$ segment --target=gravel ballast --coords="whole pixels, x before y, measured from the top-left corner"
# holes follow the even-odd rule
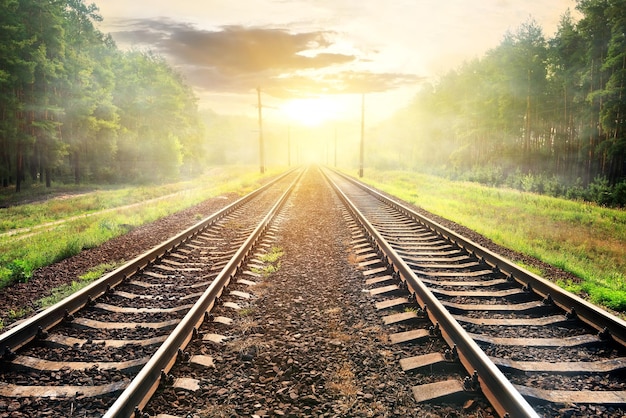
[[[374,300],[365,290],[363,274],[355,262],[356,258],[351,243],[352,237],[345,220],[343,207],[316,169],[310,170],[292,196],[275,227],[275,233],[269,246],[283,253],[270,274],[255,278],[258,285],[239,288],[254,295],[250,301],[233,300],[243,308],[235,310],[219,305],[214,312],[214,317],[225,316],[233,319],[233,324],[205,323],[201,329],[204,334],[219,334],[227,337],[226,342],[219,344],[196,340],[187,349],[190,355],[207,355],[213,357],[216,367],[200,370],[191,366],[178,365],[171,372],[175,378],[184,377],[200,380],[200,389],[193,393],[171,387],[160,389],[145,411],[152,416],[161,413],[179,416],[205,417],[210,416],[316,416],[404,416],[424,417],[449,415],[464,416],[459,407],[418,405],[412,397],[410,376],[401,371],[398,361],[403,352],[388,343],[388,330],[382,325],[381,314],[374,309]],[[487,408],[481,412],[489,416],[491,411]],[[232,301],[232,297],[225,296],[223,301]]]

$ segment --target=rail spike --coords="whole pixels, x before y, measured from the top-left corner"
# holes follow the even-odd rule
[[[179,348],[178,350],[177,357],[177,361],[178,359],[181,363],[185,364],[189,363],[191,357],[189,353]]]
[[[430,327],[429,328],[429,336],[434,337],[439,337],[441,336],[441,332],[440,328],[439,323],[436,323],[436,324]]]
[[[7,362],[12,360],[15,359],[16,355],[16,354],[9,346],[5,346],[4,351],[2,355],[2,361],[6,361]]]
[[[444,357],[447,362],[455,362],[459,360],[458,352],[456,344],[451,348],[453,349],[446,349],[444,353]]]
[[[566,318],[570,320],[578,319],[577,318],[578,316],[576,311],[575,310],[573,306],[570,311],[566,313]]]
[[[543,300],[543,304],[546,305],[554,305],[554,302],[549,292]]]
[[[45,330],[40,326],[39,326],[37,330],[36,339],[38,341],[42,341],[48,338],[48,332]]]
[[[149,414],[142,412],[140,408],[137,406],[136,406],[133,412],[133,418],[149,418]]]
[[[161,370],[160,377],[160,383],[163,385],[169,385],[173,384],[174,380],[174,377],[170,374],[167,373],[163,370]]]
[[[475,370],[472,376],[466,376],[463,383],[463,387],[465,391],[472,392],[476,392],[480,391],[480,383],[478,379],[478,372]]]
[[[601,340],[606,341],[611,339],[611,334],[607,327],[605,327],[602,331],[598,332],[598,336]]]
[[[426,305],[423,306],[425,307],[419,307],[419,305],[416,312],[416,316],[421,319],[426,319],[428,318],[428,314]]]
[[[72,322],[74,319],[74,315],[73,315],[67,310],[65,310],[63,318],[63,321],[66,323]]]

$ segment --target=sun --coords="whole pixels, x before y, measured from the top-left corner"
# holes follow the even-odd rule
[[[325,122],[332,120],[337,119],[341,111],[341,106],[339,102],[331,97],[324,96],[312,98],[293,99],[286,102],[280,107],[283,113],[290,119],[301,124],[312,127],[320,125]]]

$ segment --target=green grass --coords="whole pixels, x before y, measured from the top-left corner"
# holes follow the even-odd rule
[[[260,259],[264,264],[262,268],[252,268],[251,271],[255,273],[260,274],[266,277],[280,269],[280,258],[284,255],[284,251],[279,247],[273,246],[270,250],[262,255]]]
[[[284,254],[284,251],[279,247],[273,246],[270,250],[270,251],[266,253],[261,257],[261,261],[262,261],[266,263],[274,263],[280,259]]]
[[[112,271],[123,264],[123,262],[117,263],[105,263],[97,266],[90,269],[82,275],[80,275],[76,281],[72,281],[72,283],[60,286],[51,290],[50,295],[40,298],[33,304],[38,308],[44,309],[53,305],[70,295],[80,290],[101,277],[106,273]],[[7,314],[7,318],[11,323],[32,313],[32,308],[27,307],[16,310],[10,310]],[[0,317],[0,330],[4,329],[4,320]]]
[[[57,303],[72,294],[78,291],[100,278],[106,273],[115,269],[123,264],[122,262],[118,263],[104,263],[93,268],[77,278],[80,280],[73,281],[69,284],[63,285],[57,288],[51,290],[51,294],[36,301],[35,305],[40,308],[44,309]]]
[[[275,169],[262,175],[254,167],[228,167],[213,170],[207,175],[192,181],[149,187],[131,187],[72,194],[66,189],[62,195],[43,201],[0,209],[0,233],[19,228],[36,228],[31,230],[23,230],[13,235],[0,235],[0,289],[17,281],[27,281],[36,269],[75,255],[84,249],[93,248],[138,226],[151,222],[199,203],[209,198],[233,192],[243,195],[258,187],[262,180],[279,173],[281,169]],[[43,228],[36,227],[52,221],[62,222]],[[33,196],[29,194],[28,199],[33,200]],[[90,214],[87,218],[79,215]]]
[[[124,264],[124,261],[120,261],[119,263],[104,263],[94,267],[78,277],[82,281],[86,281],[90,283],[102,277],[107,273],[112,271]]]
[[[250,316],[254,314],[254,308],[248,307],[247,308],[243,308],[237,311],[238,315],[241,317],[245,317]]]
[[[11,323],[24,317],[31,314],[34,310],[30,307],[23,307],[18,309],[9,309],[6,315],[6,319]],[[0,318],[0,330],[4,329],[5,324],[3,318]]]
[[[250,191],[261,176],[252,167],[231,167],[214,169],[206,175],[193,180],[153,186],[122,186],[105,188],[101,186],[93,186],[88,190],[85,185],[74,190],[66,186],[60,186],[51,191],[39,188],[28,190],[26,194],[17,194],[7,189],[0,191],[0,202],[10,206],[0,209],[0,233],[22,228],[32,228],[48,223],[97,212],[134,204],[144,204],[148,201],[161,199],[168,200],[188,200],[208,195],[209,197],[223,193],[237,190]],[[20,204],[19,197],[22,202],[34,202],[27,204]],[[279,171],[274,170],[273,175]]]
[[[584,296],[593,302],[622,312],[626,312],[626,211],[600,207],[590,203],[571,201],[507,189],[495,188],[468,182],[454,182],[441,178],[422,174],[397,171],[377,171],[370,168],[363,179],[365,182],[422,208],[472,229],[503,246],[539,259],[573,274],[581,279],[581,283],[571,283],[566,286],[569,290]]]

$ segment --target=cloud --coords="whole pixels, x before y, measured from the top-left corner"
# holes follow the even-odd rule
[[[377,73],[358,71],[340,71],[316,75],[295,75],[271,80],[264,91],[276,97],[284,98],[313,96],[324,94],[353,94],[385,92],[409,85],[417,85],[426,79],[413,74],[391,73]]]
[[[246,93],[260,85],[264,91],[277,97],[300,97],[308,95],[323,94],[378,92],[396,88],[404,84],[413,84],[419,82],[420,78],[412,74],[362,72],[345,70],[348,65],[367,62],[355,53],[332,52],[339,34],[329,31],[314,31],[294,33],[286,29],[259,27],[249,27],[234,25],[220,27],[213,30],[199,29],[189,24],[163,19],[135,19],[121,22],[120,30],[112,32],[114,39],[125,44],[145,46],[167,57],[186,77],[193,86],[208,91]]]

